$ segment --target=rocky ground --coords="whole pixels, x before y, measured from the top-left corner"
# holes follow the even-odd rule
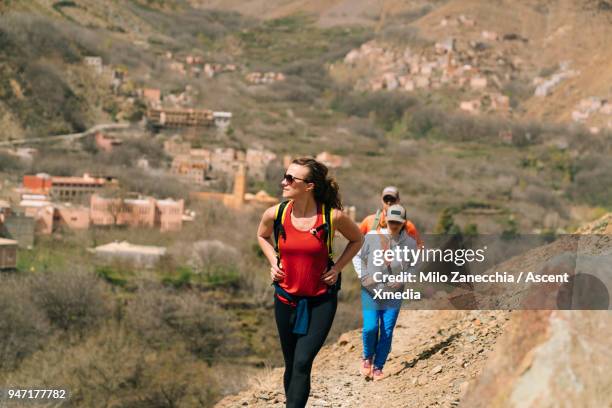
[[[359,365],[362,348],[360,330],[346,333],[334,344],[324,348],[318,356],[313,368],[312,389],[308,407],[452,407],[457,405],[468,388],[469,381],[479,374],[498,337],[512,313],[503,311],[415,311],[403,310],[400,315],[394,336],[393,348],[385,368],[386,378],[380,381],[367,381],[359,372]],[[235,396],[228,397],[218,403],[217,407],[251,406],[256,407],[284,406],[284,394],[282,388],[282,369],[275,369],[264,378],[260,378],[257,385],[251,389]]]

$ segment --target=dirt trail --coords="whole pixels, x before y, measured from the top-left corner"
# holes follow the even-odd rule
[[[307,407],[453,407],[458,405],[468,386],[468,382],[479,374],[487,357],[511,313],[502,311],[420,311],[402,310],[394,334],[393,348],[385,368],[386,378],[378,382],[366,381],[358,372],[362,346],[360,329],[343,334],[336,343],[325,347],[319,354],[314,364],[311,395]],[[284,406],[284,394],[282,390],[282,369],[275,369],[264,379],[247,391],[237,395],[227,397],[217,404],[217,408],[245,406],[257,407]]]
[[[395,332],[392,350],[385,368],[386,378],[378,382],[366,381],[358,372],[362,348],[360,329],[345,333],[334,343],[323,348],[314,362],[311,395],[307,407],[419,407],[556,407],[561,406],[612,407],[612,379],[608,372],[612,362],[612,355],[609,351],[609,340],[612,335],[612,315],[609,310],[527,310],[509,311],[401,310]],[[569,255],[612,255],[612,213],[580,229],[581,238],[578,242],[570,237],[560,239],[550,244],[535,248],[500,265],[500,270],[525,270],[542,271],[552,258]],[[283,407],[285,402],[282,387],[283,368],[278,368],[255,380],[250,388],[240,394],[226,397],[217,404],[217,408],[236,407]],[[611,288],[609,275],[605,274],[599,277]],[[534,291],[531,295],[540,296],[549,292]]]

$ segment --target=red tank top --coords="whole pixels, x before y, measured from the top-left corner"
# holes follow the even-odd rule
[[[327,248],[325,242],[325,234],[322,228],[315,236],[309,231],[302,231],[295,228],[291,221],[293,200],[288,205],[283,226],[286,233],[286,240],[279,237],[279,249],[281,256],[281,263],[286,276],[278,283],[284,290],[291,294],[299,296],[317,296],[325,294],[328,288],[327,284],[320,279],[321,275],[327,270],[328,260]],[[314,228],[322,224],[322,217],[321,206],[317,204],[317,217]],[[285,303],[289,304],[289,302],[281,296],[276,296]]]

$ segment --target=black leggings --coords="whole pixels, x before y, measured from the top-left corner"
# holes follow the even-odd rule
[[[293,326],[290,320],[295,308],[282,302],[275,295],[275,316],[285,363],[284,384],[287,408],[304,408],[308,399],[310,391],[310,374],[314,359],[323,345],[332,325],[337,306],[337,294],[333,294],[324,300],[309,304],[310,321],[307,333],[303,335],[293,334]]]

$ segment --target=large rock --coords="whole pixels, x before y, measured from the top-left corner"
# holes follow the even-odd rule
[[[612,362],[612,354],[608,351],[612,334],[612,315],[607,311],[522,311],[515,314],[506,331],[497,344],[482,373],[461,402],[461,407],[539,407],[603,407],[612,405],[612,377],[608,372]]]

